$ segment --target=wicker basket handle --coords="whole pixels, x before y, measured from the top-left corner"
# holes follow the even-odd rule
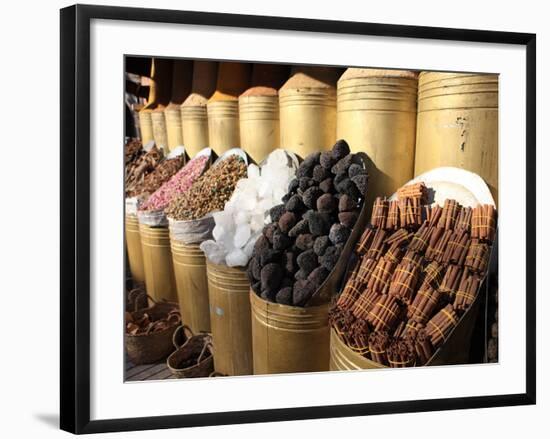
[[[148,294],[144,292],[142,294],[145,294],[146,294],[147,298],[153,302],[155,304],[159,303],[153,298],[153,297]],[[139,310],[137,306],[138,302],[137,303],[137,299],[134,304],[134,311],[138,311]],[[141,295],[140,293],[138,296],[139,297]]]
[[[178,326],[174,332],[172,337],[172,341],[175,348],[178,349],[184,345],[180,345],[177,340],[179,335],[181,331],[184,331],[184,335],[186,339],[186,341],[194,335],[193,330],[192,332],[191,328],[184,324],[181,324],[183,325]]]
[[[131,299],[129,299],[134,301],[134,312],[136,312],[139,310],[138,305],[140,297],[144,295],[148,297],[149,297],[145,291],[137,288],[130,291],[129,295]],[[137,294],[131,294],[137,291]]]
[[[200,363],[202,360],[203,356],[206,352],[207,348],[212,348],[212,343],[209,341],[205,343],[197,360],[197,364],[201,364]]]

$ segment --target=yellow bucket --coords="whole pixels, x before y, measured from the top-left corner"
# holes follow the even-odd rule
[[[313,152],[321,150],[330,150],[336,141],[336,89],[330,80],[316,80],[314,76],[330,76],[322,69],[319,73],[313,69],[307,73],[297,72],[287,81],[279,91],[280,127],[280,144],[282,148],[290,150],[303,158]]]
[[[175,240],[171,236],[171,246],[175,277],[178,297],[182,319],[182,322],[190,327],[194,333],[203,332],[210,332],[210,323],[208,289],[206,273],[205,257],[198,245],[187,245]]]
[[[146,290],[157,302],[164,299],[168,301],[177,302],[177,295],[169,236],[168,227],[153,227],[140,223],[139,226],[142,249],[145,277]]]
[[[176,104],[170,103],[166,108],[164,112],[166,123],[167,144],[169,151],[179,146],[183,146],[184,144],[180,106]]]
[[[144,282],[145,280],[144,268],[140,236],[139,227],[137,216],[133,215],[126,215],[125,220],[125,231],[127,252],[131,275],[134,280],[140,282]]]
[[[166,123],[164,111],[164,107],[161,106],[156,109],[152,111],[151,115],[153,130],[153,136],[157,147],[162,148],[167,152],[168,145]]]
[[[328,316],[329,304],[312,307],[297,307],[282,305],[265,301],[250,290],[250,295],[252,318],[252,337],[254,368],[254,374],[265,374],[327,371],[329,367],[329,333]]]
[[[416,128],[417,75],[413,72],[402,71],[349,68],[338,81],[337,96],[337,138],[345,139],[353,152],[365,152],[370,159],[366,164],[370,177],[366,204],[371,206],[376,196],[389,196],[413,177]]]
[[[346,345],[333,328],[331,328],[330,335],[330,371],[353,370],[372,369],[383,368],[384,366],[364,357]]]
[[[225,375],[249,375],[253,373],[250,300],[248,296],[250,284],[244,270],[215,264],[207,260],[207,271],[210,308],[210,314],[214,351],[214,367],[216,371]]]
[[[141,139],[142,143],[145,144],[149,142],[154,139],[153,133],[152,118],[152,110],[148,109],[143,109],[139,112],[139,116]]]
[[[219,155],[232,148],[236,147],[240,147],[239,116],[238,100],[235,98],[231,100],[210,101],[207,105],[208,123],[209,147]]]
[[[208,135],[208,120],[205,100],[204,105],[181,105],[180,110],[183,136],[185,140],[185,149],[190,158],[192,158],[201,150],[208,146],[209,142]]]
[[[462,168],[479,174],[489,186],[495,200],[498,200],[498,75],[489,74],[438,73],[432,72],[422,72],[419,77],[417,133],[416,143],[415,176],[439,166],[452,166]]]
[[[278,97],[275,93],[274,95],[240,95],[239,100],[240,134],[241,148],[248,153],[255,162],[259,163],[267,157],[273,150],[278,148],[280,140],[279,121],[279,110]]]

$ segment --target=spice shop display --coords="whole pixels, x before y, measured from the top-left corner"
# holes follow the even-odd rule
[[[480,286],[487,272],[491,246],[495,237],[497,223],[496,209],[492,205],[462,206],[455,200],[447,199],[442,206],[427,204],[428,192],[424,183],[416,183],[397,191],[397,199],[377,198],[372,209],[371,223],[365,230],[355,249],[358,259],[332,309],[330,318],[333,329],[344,344],[356,353],[381,365],[392,367],[420,366],[426,364],[444,343],[477,298]],[[331,362],[336,369],[342,363],[340,357]],[[463,340],[464,345],[469,347],[469,340]],[[389,213],[393,211],[397,213],[393,218]]]
[[[163,158],[163,152],[154,145],[150,150],[145,153],[140,155],[137,159],[132,161],[126,166],[125,177],[125,191],[127,197],[132,197],[138,195],[140,192],[140,187],[143,185],[145,177],[152,172],[159,165]]]

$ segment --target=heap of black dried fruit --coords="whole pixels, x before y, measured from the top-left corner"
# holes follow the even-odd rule
[[[270,217],[272,222],[278,222],[281,216],[286,212],[284,204],[280,204],[275,206],[270,209]]]
[[[252,290],[266,300],[293,306],[306,306],[314,294],[325,282],[336,265],[347,240],[362,208],[368,176],[359,157],[350,153],[349,147],[345,141],[341,140],[336,143],[331,151],[311,154],[301,163],[282,200],[283,204],[277,205],[270,210],[271,223],[264,227],[263,234],[257,239],[247,272],[251,282]]]

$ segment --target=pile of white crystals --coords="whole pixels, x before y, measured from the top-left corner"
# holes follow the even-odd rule
[[[252,254],[255,242],[262,232],[264,225],[270,223],[269,210],[274,206],[281,203],[282,198],[286,193],[290,182],[294,177],[297,167],[284,150],[278,149],[270,154],[260,168],[254,164],[248,165],[248,176],[238,182],[234,192],[222,211],[214,213],[215,226],[213,230],[213,239],[202,242],[200,247],[210,261],[216,264],[224,264],[230,267],[246,266]]]

